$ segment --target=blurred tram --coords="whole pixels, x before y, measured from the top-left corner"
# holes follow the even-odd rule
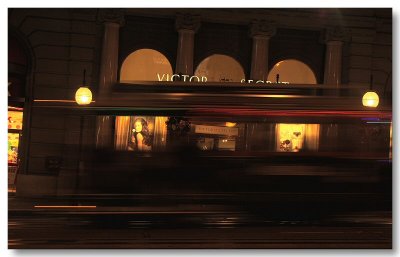
[[[178,206],[188,210],[215,210],[241,213],[273,220],[321,220],[355,213],[392,213],[392,113],[390,103],[370,110],[362,106],[360,96],[351,94],[349,89],[338,90],[324,86],[284,85],[265,87],[251,85],[246,87],[230,84],[207,86],[194,85],[189,86],[175,82],[174,86],[137,84],[117,84],[110,100],[86,109],[92,115],[113,117],[113,147],[92,150],[83,173],[80,186],[80,194],[118,196],[118,200],[103,200],[103,204],[149,206],[160,211],[167,206]]]

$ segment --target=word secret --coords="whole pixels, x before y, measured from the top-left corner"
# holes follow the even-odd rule
[[[246,82],[248,83],[260,83],[275,84],[291,84],[288,82],[273,82],[269,81],[257,80],[258,81],[252,80],[248,80],[246,81],[246,79],[242,79],[241,82],[242,83]]]

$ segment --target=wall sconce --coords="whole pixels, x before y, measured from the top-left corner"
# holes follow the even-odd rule
[[[370,85],[370,90],[363,95],[362,102],[363,106],[369,107],[373,107],[374,108],[378,106],[379,102],[379,98],[378,94],[374,91],[372,89],[373,80],[373,76],[371,74]]]
[[[75,96],[75,100],[78,105],[87,105],[91,103],[92,99],[92,93],[90,89],[85,85],[86,83],[85,78],[86,70],[84,70],[83,81],[83,85],[76,91]]]

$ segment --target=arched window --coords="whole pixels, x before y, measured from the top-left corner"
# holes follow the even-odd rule
[[[288,82],[291,84],[316,84],[317,82],[314,72],[309,68],[309,66],[300,61],[293,59],[288,59],[279,62],[275,64],[269,73],[267,80],[272,82],[276,82],[277,74],[279,74],[279,82]]]
[[[124,61],[121,67],[120,76],[120,82],[145,81],[159,81],[159,75],[161,78],[162,74],[167,74],[172,75],[172,67],[168,59],[161,53],[155,50],[151,49],[141,49],[135,51],[128,56]]]
[[[240,82],[245,76],[244,71],[242,67],[239,62],[238,62],[233,58],[226,55],[217,54],[213,54],[202,61],[198,66],[195,71],[194,75],[199,77],[203,76],[207,77],[207,82]]]

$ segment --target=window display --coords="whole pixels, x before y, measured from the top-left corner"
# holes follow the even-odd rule
[[[298,152],[303,149],[312,150],[318,150],[319,134],[319,124],[276,124],[276,130],[277,152]]]
[[[9,107],[8,116],[8,129],[14,129],[21,130],[22,128],[23,112],[21,111],[13,111],[9,109],[12,107]],[[16,108],[11,108],[14,109],[18,109]]]
[[[165,148],[166,138],[166,117],[144,116],[117,116],[115,126],[115,147],[117,150],[140,151],[150,151],[159,150]]]
[[[22,108],[10,107],[9,106],[8,115],[8,130],[9,128],[8,135],[8,163],[11,164],[17,164],[18,156],[18,148],[20,136],[20,134],[22,130],[22,125],[23,115]]]
[[[8,187],[9,192],[15,192],[15,181],[19,163],[19,155],[18,150],[22,131],[23,117],[23,108],[11,107],[10,105],[8,108],[8,149],[7,147],[8,153],[8,181],[9,189]]]
[[[138,117],[134,119],[132,119],[131,118],[130,134],[128,146],[128,150],[137,151],[150,151],[153,143],[152,141],[153,137],[152,129],[154,125],[153,124],[153,119]]]
[[[18,153],[19,135],[20,137],[19,133],[8,133],[8,163],[11,164],[17,164],[18,157]]]

